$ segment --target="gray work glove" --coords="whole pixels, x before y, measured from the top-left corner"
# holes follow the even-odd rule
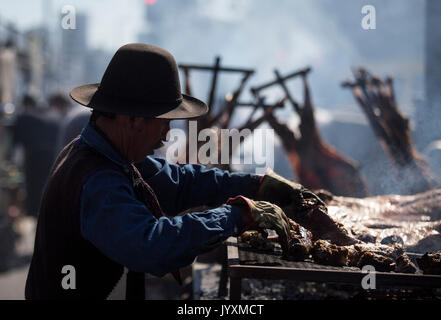
[[[300,184],[291,181],[277,174],[272,169],[268,169],[261,182],[256,194],[255,199],[261,201],[267,201],[276,204],[281,207],[293,206],[300,209],[300,208],[313,207],[320,205],[326,206],[324,202],[315,194]]]
[[[281,208],[274,204],[264,201],[254,201],[248,198],[241,196],[230,198],[227,202],[227,204],[238,207],[242,210],[245,225],[245,229],[242,231],[253,229],[272,229],[277,233],[279,242],[282,248],[284,254],[287,253],[288,247],[288,242],[290,238],[290,225],[289,220]]]

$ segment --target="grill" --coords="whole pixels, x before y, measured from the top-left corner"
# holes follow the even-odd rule
[[[257,250],[242,242],[235,237],[231,237],[226,241],[227,251],[227,257],[221,277],[219,293],[221,295],[226,292],[226,283],[229,278],[230,284],[230,300],[239,300],[241,297],[241,286],[243,278],[252,279],[291,280],[309,282],[344,284],[357,286],[361,288],[362,279],[367,275],[358,268],[350,267],[336,267],[320,265],[310,261],[298,262],[286,260],[281,258],[281,252],[268,252]],[[375,272],[377,289],[385,288],[389,289],[392,287],[404,289],[426,289],[441,288],[441,276],[435,275],[411,274],[388,272]]]

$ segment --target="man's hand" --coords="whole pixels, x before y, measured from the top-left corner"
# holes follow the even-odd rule
[[[291,181],[275,173],[273,170],[269,169],[263,177],[255,198],[257,200],[262,201],[266,201],[277,204],[279,207],[293,206],[297,208],[310,207],[314,207],[320,205],[326,206],[324,202],[319,197],[309,190],[304,187],[300,184]]]
[[[314,238],[326,239],[338,245],[351,245],[357,242],[340,223],[337,222],[328,214],[326,204],[315,194],[301,185],[283,178],[270,170],[263,177],[255,198],[257,200],[269,201],[278,205],[286,214],[290,218],[312,232]]]
[[[290,224],[288,218],[280,207],[265,201],[254,201],[243,196],[239,196],[235,198],[230,198],[226,203],[240,208],[244,214],[245,230],[254,229],[272,229],[277,233],[283,252],[286,253],[288,249],[288,242],[290,238]]]

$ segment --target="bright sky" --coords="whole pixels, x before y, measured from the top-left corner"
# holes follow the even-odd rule
[[[274,68],[279,68],[282,74],[312,64],[311,84],[315,92],[322,93],[314,97],[316,105],[331,108],[335,106],[351,106],[355,102],[349,92],[341,89],[338,84],[344,79],[351,76],[350,67],[362,65],[382,76],[389,74],[396,78],[397,92],[403,101],[402,108],[413,105],[413,99],[420,96],[423,88],[424,16],[424,0],[405,1],[401,0],[279,0],[275,2],[264,0],[196,0],[197,8],[185,5],[187,0],[0,0],[0,19],[14,22],[23,31],[44,22],[56,31],[61,29],[61,8],[65,5],[73,5],[78,13],[85,13],[88,17],[88,48],[98,48],[112,53],[123,44],[138,41],[139,32],[146,33],[148,27],[145,20],[146,8],[149,4],[167,2],[171,5],[161,18],[166,20],[164,25],[178,27],[171,34],[167,28],[161,30],[161,46],[173,53],[179,62],[194,63],[211,63],[216,55],[221,55],[223,65],[259,68],[251,81],[258,83],[272,78]],[[367,2],[377,7],[377,30],[364,31],[360,24],[362,18],[361,9]],[[222,80],[223,91],[234,90],[237,82]],[[199,82],[203,93],[207,92],[205,79],[194,80],[196,93]],[[196,8],[199,19],[192,20]],[[44,4],[53,9],[43,12]],[[300,81],[295,91],[301,93]]]
[[[5,20],[14,22],[20,31],[39,25],[43,22],[52,26],[60,25],[61,8],[65,5],[73,5],[78,13],[85,13],[88,17],[88,39],[90,47],[99,47],[112,50],[112,51],[123,43],[133,42],[137,40],[137,35],[144,25],[145,7],[147,5],[144,0],[38,0],[0,0],[0,19],[4,24]],[[43,13],[44,9],[43,3],[49,4],[51,8],[50,12]]]

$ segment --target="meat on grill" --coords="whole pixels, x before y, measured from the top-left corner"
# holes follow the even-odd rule
[[[357,267],[362,268],[367,265],[370,265],[374,267],[376,271],[385,272],[395,271],[395,264],[394,260],[388,257],[383,256],[370,251],[365,251],[363,252],[362,252],[360,257],[357,263]]]
[[[389,247],[377,248],[373,246],[366,245],[338,246],[325,240],[319,240],[314,243],[314,247],[311,251],[313,260],[320,264],[335,266],[348,266],[361,268],[366,265],[373,265],[377,271],[393,271],[395,268],[394,261],[392,257],[396,256],[394,249]]]
[[[255,230],[251,230],[249,231],[245,231],[240,237],[243,242],[247,243],[252,247],[259,250],[268,251],[273,251],[275,247],[275,242],[270,239],[268,239],[268,237],[266,233],[262,231],[260,232]]]
[[[293,260],[298,261],[302,261],[307,258],[308,258],[310,251],[312,247],[312,236],[311,232],[306,229],[292,220],[290,218],[291,230],[291,235],[290,233],[291,238],[288,244],[288,254]]]
[[[328,241],[323,240],[319,240],[314,243],[314,247],[312,248],[311,253],[313,260],[319,264],[335,266],[348,266],[349,251],[346,247],[342,246],[338,246],[334,244],[329,243]]]
[[[305,199],[305,202],[300,205],[296,204],[292,204],[288,206],[282,207],[283,210],[287,216],[311,232],[313,236],[313,240],[317,240],[322,239],[327,240],[338,245],[351,245],[360,242],[351,235],[349,233],[342,224],[337,222],[328,214],[327,207],[318,203],[315,198]]]
[[[405,273],[416,273],[418,269],[417,268],[412,262],[408,256],[404,254],[403,254],[396,259],[396,272]]]
[[[373,266],[377,272],[388,272],[393,271],[403,273],[415,273],[417,269],[408,256],[403,251],[402,247],[394,245],[390,246],[386,245],[358,244],[351,246],[338,246],[327,241],[323,240],[319,240],[314,243],[314,247],[311,251],[312,257],[316,263],[333,266],[345,266],[362,268],[367,265]]]
[[[336,266],[348,266],[361,268],[365,265],[373,265],[377,271],[393,271],[403,273],[415,273],[418,269],[404,252],[418,252],[423,253],[441,250],[441,189],[436,189],[410,196],[390,195],[362,198],[337,197],[326,191],[315,192],[325,202],[326,206],[313,198],[305,198],[302,202],[283,208],[288,217],[297,222],[292,224],[294,239],[290,242],[292,255],[294,260],[302,260],[308,257],[307,251],[317,263]],[[425,254],[418,262],[419,267],[426,273],[441,273],[440,259],[441,251],[430,254]],[[307,234],[312,235],[311,248],[309,244]],[[309,230],[310,234],[304,232]]]
[[[294,220],[289,219],[291,228],[290,232],[289,247],[288,252],[289,258],[295,261],[302,261],[310,256],[309,255],[312,245],[312,235],[309,231],[293,221]],[[240,237],[243,242],[248,243],[252,247],[259,250],[268,251],[272,251],[276,248],[277,236],[268,236],[265,230],[255,231],[257,230],[251,230],[249,231],[245,231]]]
[[[422,269],[424,274],[435,274],[440,275],[441,273],[441,251],[436,251],[438,252],[430,253],[425,253],[421,258],[417,259],[418,266]]]

